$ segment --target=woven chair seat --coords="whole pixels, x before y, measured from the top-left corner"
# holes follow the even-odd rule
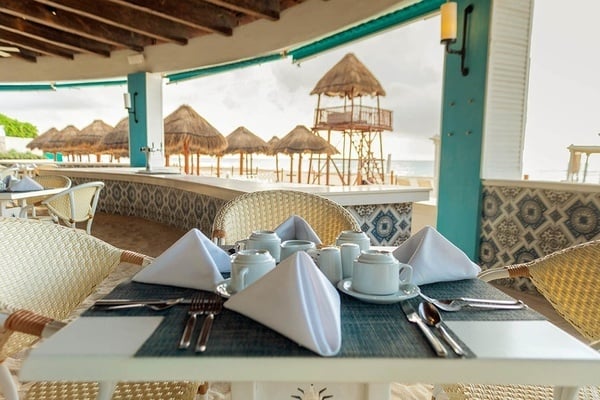
[[[346,230],[360,231],[360,226],[350,212],[335,202],[321,196],[304,192],[289,190],[269,190],[249,193],[241,195],[228,202],[218,211],[213,224],[212,238],[217,238],[222,244],[232,244],[237,241],[247,238],[253,230],[271,230],[293,215],[298,215],[307,221],[319,237],[324,245],[334,244],[337,237],[341,231]]]
[[[45,224],[34,220],[0,217],[0,237],[7,250],[0,259],[0,312],[16,316],[22,309],[35,314],[34,318],[27,319],[25,324],[17,331],[8,320],[0,328],[0,368],[7,369],[2,363],[6,358],[17,356],[37,342],[42,335],[43,329],[35,329],[36,324],[45,324],[49,321],[67,321],[74,318],[82,311],[81,304],[93,295],[112,272],[129,264],[146,265],[151,261],[150,257],[117,248],[82,231],[54,224]],[[119,384],[114,399],[193,399],[200,382],[183,382],[143,382]],[[28,386],[27,399],[82,399],[93,398],[98,385],[94,383],[47,382],[35,382]]]
[[[597,314],[600,309],[600,239],[567,248],[526,263],[489,269],[480,273],[479,278],[486,281],[509,278],[524,277],[530,278],[535,287],[550,303],[560,316],[570,323],[581,335],[591,343],[597,343],[600,339],[600,319]],[[441,386],[451,400],[465,399],[482,400],[528,399],[544,400],[553,398],[553,386],[509,385],[454,384]],[[579,389],[579,399],[600,400],[600,387],[584,387]]]

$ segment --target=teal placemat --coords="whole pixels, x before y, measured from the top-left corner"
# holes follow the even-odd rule
[[[316,354],[276,332],[238,313],[225,309],[215,319],[207,351],[200,354],[194,352],[193,346],[186,350],[178,350],[177,346],[187,318],[188,305],[178,305],[167,310],[158,312],[142,308],[114,311],[88,310],[85,315],[92,316],[121,315],[125,316],[160,315],[165,317],[160,326],[139,350],[135,356],[183,356],[260,357],[312,357]],[[410,358],[436,357],[417,326],[407,321],[399,303],[380,305],[368,304],[341,292],[342,348],[337,357]],[[502,292],[478,279],[422,286],[423,293],[433,296],[446,297],[463,296],[495,298],[508,298]],[[196,290],[166,286],[127,282],[115,288],[106,298],[161,298],[191,296]],[[453,313],[443,313],[446,320],[516,320],[539,319],[544,318],[531,310],[513,310],[509,311],[464,311]],[[409,300],[416,308],[421,300],[415,297]],[[474,357],[473,353],[461,342],[467,353],[467,357]],[[199,330],[198,325],[192,340],[196,340]],[[455,356],[449,349],[449,358]]]

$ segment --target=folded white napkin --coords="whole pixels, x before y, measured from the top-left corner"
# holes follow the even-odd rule
[[[242,314],[276,331],[303,346],[323,356],[332,356],[338,353],[341,347],[340,297],[337,291],[305,252],[300,251],[282,261],[279,265],[250,286],[230,298],[224,305],[227,308]]]
[[[402,263],[410,264],[413,268],[413,282],[417,285],[439,282],[475,278],[481,270],[479,266],[471,261],[464,252],[449,241],[431,226],[426,226],[403,243],[393,251],[393,255]]]
[[[16,192],[43,190],[43,186],[31,178],[27,176],[23,176],[19,181],[19,179],[11,178],[8,188],[11,192]]]
[[[213,291],[217,283],[225,280],[220,272],[229,272],[231,268],[231,260],[229,255],[215,244],[199,230],[195,228],[188,232],[159,256],[149,265],[143,269],[133,277],[133,281],[148,283],[169,285],[204,290]]]
[[[276,228],[274,230],[281,239],[282,241],[291,240],[307,240],[321,245],[321,240],[313,229],[308,223],[308,222],[298,215],[293,215],[284,221]]]

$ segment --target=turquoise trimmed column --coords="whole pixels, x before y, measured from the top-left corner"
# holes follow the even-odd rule
[[[162,76],[159,74],[154,74],[143,72],[140,72],[127,75],[128,92],[130,95],[132,109],[129,113],[129,147],[130,165],[133,167],[146,167],[146,154],[140,150],[143,147],[150,147],[159,148],[164,142],[164,129],[162,113]],[[151,153],[150,164],[153,167],[159,167],[164,166],[164,157],[162,152]]]
[[[460,55],[446,53],[442,102],[441,143],[437,228],[442,234],[463,251],[474,261],[478,261],[479,257],[480,228],[482,191],[481,176],[483,136],[485,105],[488,45],[491,0],[458,0],[458,39],[450,48],[459,49],[462,43],[463,11],[469,4],[473,4],[473,10],[469,17],[467,32],[465,66],[469,68],[468,76],[462,76]]]

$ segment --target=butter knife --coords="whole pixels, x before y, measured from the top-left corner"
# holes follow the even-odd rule
[[[94,306],[112,306],[119,305],[140,304],[145,305],[157,304],[161,304],[172,301],[177,301],[177,304],[190,304],[190,298],[170,298],[168,299],[103,299],[97,300],[94,304]]]
[[[447,357],[448,353],[447,351],[441,342],[431,331],[417,313],[414,307],[407,301],[402,301],[401,304],[402,309],[406,316],[408,320],[413,323],[416,323],[429,342],[431,346],[439,357]]]

